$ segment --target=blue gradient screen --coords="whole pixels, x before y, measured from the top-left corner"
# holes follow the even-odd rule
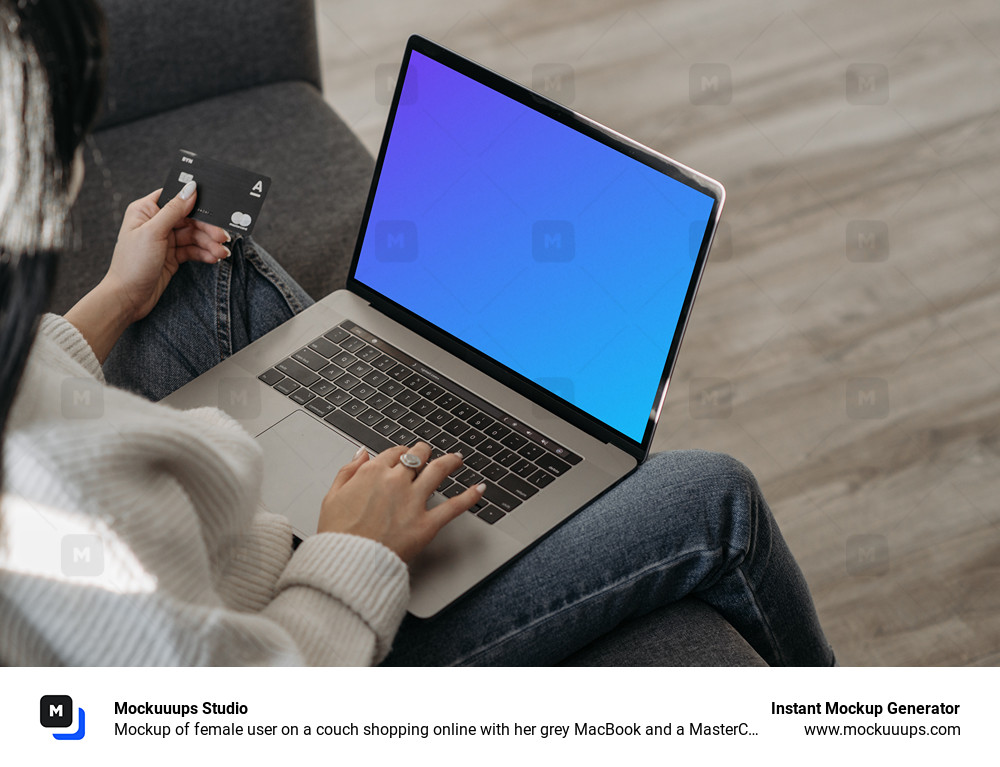
[[[355,275],[359,281],[638,442],[643,439],[714,199],[417,52],[412,51]]]

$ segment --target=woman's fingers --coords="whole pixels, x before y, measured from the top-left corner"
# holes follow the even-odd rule
[[[434,507],[427,512],[434,527],[434,534],[447,524],[475,505],[483,496],[485,485],[481,484],[467,489],[462,493]]]
[[[390,447],[377,455],[374,460],[388,468],[392,468],[399,464],[399,458],[404,454],[409,451],[408,447],[404,445]]]
[[[226,243],[231,241],[230,235],[222,228],[200,221],[193,219],[188,219],[188,223],[193,227],[207,234],[214,242],[221,243]]]
[[[424,498],[428,498],[435,489],[443,480],[447,476],[462,465],[462,457],[454,452],[442,456],[426,465],[414,482],[415,486]]]
[[[178,247],[196,246],[209,254],[214,256],[216,260],[227,257],[230,253],[229,249],[214,239],[205,231],[193,226],[184,226],[175,230],[175,242]]]
[[[175,251],[178,263],[184,263],[188,261],[194,261],[203,263],[213,265],[219,262],[219,257],[195,245],[181,247],[177,247]]]
[[[369,460],[369,454],[365,448],[361,447],[355,454],[352,460],[339,470],[331,486],[331,492],[340,489],[348,481],[352,478],[360,467]]]

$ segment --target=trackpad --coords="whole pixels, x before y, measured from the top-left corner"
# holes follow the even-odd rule
[[[322,501],[340,468],[350,462],[359,445],[351,441],[302,412],[293,413],[256,437],[264,450],[264,471],[262,491],[262,503],[270,511],[287,516],[300,536],[315,534]]]

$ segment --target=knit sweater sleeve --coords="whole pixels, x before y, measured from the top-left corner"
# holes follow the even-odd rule
[[[407,566],[393,553],[375,541],[343,534],[315,534],[291,553],[291,528],[285,519],[258,509],[262,464],[260,447],[234,420],[212,407],[180,412],[113,388],[101,387],[102,411],[98,417],[74,420],[61,411],[67,381],[83,379],[104,383],[100,368],[84,338],[61,317],[45,316],[13,409],[5,442],[0,576],[0,661],[15,663],[231,665],[274,664],[359,665],[377,663],[388,651],[409,599]],[[100,541],[101,572],[78,572],[66,567],[66,537]],[[63,549],[63,561],[38,554]]]

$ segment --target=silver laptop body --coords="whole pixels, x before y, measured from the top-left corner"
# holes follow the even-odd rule
[[[373,452],[432,434],[444,451],[486,451],[465,481],[486,481],[491,499],[447,526],[411,567],[411,613],[422,618],[434,615],[538,541],[574,513],[628,475],[646,457],[724,200],[722,185],[416,35],[408,43],[346,289],[337,290],[163,400],[177,409],[217,406],[235,418],[264,448],[263,506],[288,517],[300,538],[315,534],[321,503],[337,472],[362,444]],[[587,249],[593,226],[628,219],[637,227],[621,237],[656,245],[601,255],[623,272],[651,270],[640,259],[675,259],[663,280],[678,296],[653,324],[646,315],[662,297],[637,279],[635,306],[621,298],[629,286],[608,287],[614,280],[593,280],[594,295],[554,296],[552,311],[538,300],[539,283],[572,264],[574,279],[587,280]],[[522,148],[527,155],[537,134],[537,148],[552,140],[570,154],[558,159],[568,176],[580,167],[607,175],[607,190],[576,219],[557,219],[518,192],[520,188],[558,192],[558,167],[538,167],[539,184],[532,183],[533,166],[512,161]],[[454,227],[460,230],[470,195],[484,218],[500,227],[483,247],[517,229],[528,254],[493,254],[479,273],[475,245],[461,255],[471,274],[457,272],[421,312],[401,300],[419,285],[433,292],[441,280],[435,260],[455,259],[443,250]],[[533,347],[519,356],[517,339],[503,341],[503,300],[511,302],[522,326],[536,327],[552,346],[549,356]],[[562,347],[587,349],[587,322],[599,329],[593,345],[613,337],[574,373],[543,369]],[[512,283],[481,309],[455,293],[485,274],[493,286],[509,275]],[[454,149],[462,161],[430,163],[411,178],[410,166]],[[645,389],[622,366],[638,356],[646,360]],[[643,323],[637,333],[613,328],[619,310]],[[671,200],[646,179],[649,173],[662,175]],[[475,128],[482,119],[483,140],[454,134]],[[424,151],[422,131],[434,131]],[[581,303],[578,315],[567,316],[576,300]],[[427,193],[403,194],[408,184]],[[638,195],[627,210],[620,209],[630,195]],[[418,259],[406,238],[417,239]],[[594,369],[608,360],[606,375]]]

